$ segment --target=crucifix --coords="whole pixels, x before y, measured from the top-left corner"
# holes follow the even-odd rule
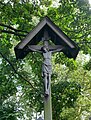
[[[60,28],[56,25],[46,16],[32,31],[30,31],[28,35],[14,48],[16,57],[18,59],[22,59],[30,52],[39,52],[41,53],[43,57],[42,70],[42,76],[44,83],[44,120],[52,120],[52,113],[51,96],[51,82],[52,66],[51,59],[52,53],[57,52],[63,52],[68,58],[72,58],[74,59],[76,58],[79,51],[79,48],[74,41],[71,40]],[[38,43],[41,41],[43,43],[42,45],[38,45]],[[50,39],[53,44],[54,45],[50,44]]]
[[[28,50],[35,52],[40,52],[43,56],[42,71],[42,75],[44,86],[44,114],[45,120],[52,120],[52,113],[51,98],[51,80],[52,68],[51,57],[52,53],[61,51],[65,48],[61,45],[49,45],[50,36],[48,34],[47,30],[44,31],[44,36],[42,38],[43,45],[39,46],[40,45],[28,45]]]
[[[43,45],[40,46],[36,45],[28,45],[28,49],[34,52],[38,52],[42,53],[44,59],[42,65],[42,75],[44,82],[44,89],[45,87],[44,92],[45,90],[44,96],[47,97],[48,97],[50,92],[49,93],[50,87],[50,83],[51,79],[52,69],[51,57],[52,53],[61,51],[65,48],[61,45],[49,45],[49,41],[50,37],[48,34],[47,30],[45,30],[44,33],[44,35],[42,39]]]

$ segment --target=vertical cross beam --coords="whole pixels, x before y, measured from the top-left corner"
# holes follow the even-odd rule
[[[50,84],[49,82],[50,87],[49,90],[49,94],[46,98],[44,95],[44,120],[52,120],[52,108],[51,95],[51,80],[49,80]],[[48,48],[48,38],[49,40],[48,32],[46,31],[44,31],[44,46],[47,46]]]
[[[46,99],[46,97],[44,97],[44,120],[52,120],[52,109],[51,96],[51,86],[50,84],[49,95]]]

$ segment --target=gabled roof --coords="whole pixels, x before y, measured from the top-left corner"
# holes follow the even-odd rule
[[[27,55],[29,51],[24,50],[27,49],[28,45],[36,45],[41,41],[44,34],[44,30],[46,29],[47,30],[52,42],[56,45],[63,45],[66,49],[63,51],[66,56],[70,58],[74,58],[75,59],[78,53],[79,49],[75,42],[72,41],[60,28],[56,25],[47,17],[46,17],[31,31],[30,31],[28,35],[15,47],[15,52],[17,59],[22,59]]]

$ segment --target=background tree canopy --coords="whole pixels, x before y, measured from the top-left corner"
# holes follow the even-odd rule
[[[14,51],[14,47],[36,26],[43,17],[47,15],[57,25],[73,40],[79,45],[80,49],[79,55],[75,61],[73,59],[69,59],[62,53],[57,53],[53,55],[52,60],[53,65],[52,84],[52,92],[53,116],[53,120],[87,120],[91,115],[91,39],[91,34],[90,36],[91,30],[91,7],[88,0],[39,0],[0,0],[0,120],[31,120],[34,115],[42,112],[44,108],[43,107],[43,82],[41,76],[41,68],[42,58],[39,53],[30,53],[25,59],[17,61],[15,57]]]

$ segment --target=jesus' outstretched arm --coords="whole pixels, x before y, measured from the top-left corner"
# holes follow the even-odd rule
[[[28,45],[28,49],[33,52],[38,52],[42,53],[42,49],[41,51],[42,46],[32,45]]]
[[[55,45],[53,46],[49,46],[49,50],[53,53],[62,51],[64,48],[64,46],[60,45]]]

